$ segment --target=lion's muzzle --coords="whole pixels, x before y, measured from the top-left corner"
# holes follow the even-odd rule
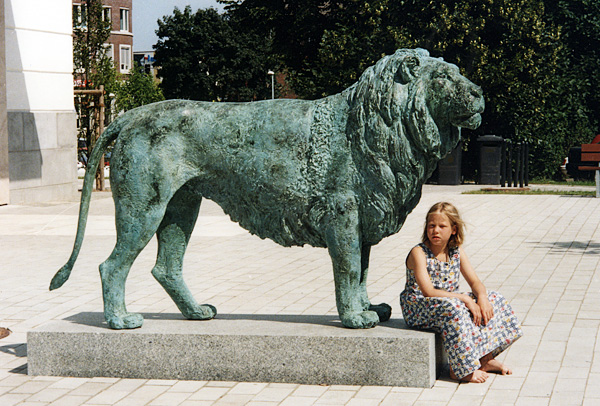
[[[458,123],[457,122],[457,127],[465,128],[473,130],[477,128],[478,128],[482,121],[481,114],[477,113],[468,118]]]
[[[458,127],[474,130],[480,126],[482,120],[481,113],[483,113],[485,106],[485,102],[483,96],[483,92],[480,86],[471,84],[469,97],[470,97],[468,104],[468,113],[458,117],[454,124]]]

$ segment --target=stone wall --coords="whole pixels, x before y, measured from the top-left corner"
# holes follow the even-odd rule
[[[73,102],[72,20],[71,16],[72,4],[70,0],[3,0],[5,4],[4,26],[5,42],[8,149],[10,192],[10,204],[18,204],[73,199],[77,193],[76,150],[76,119]]]

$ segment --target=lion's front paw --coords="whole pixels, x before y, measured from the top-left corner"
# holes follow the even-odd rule
[[[217,309],[213,306],[209,304],[201,304],[203,305],[198,305],[192,309],[188,311],[183,312],[184,317],[188,319],[195,320],[207,320],[211,319],[215,317],[217,313]]]
[[[379,318],[378,314],[374,311],[364,311],[355,313],[349,312],[341,316],[342,323],[345,327],[352,328],[371,328],[379,323]]]
[[[378,314],[379,320],[380,322],[384,322],[389,320],[391,316],[392,312],[392,310],[391,306],[385,303],[382,303],[378,305],[370,305],[369,310],[374,311]]]
[[[110,328],[115,329],[132,329],[141,327],[143,323],[143,318],[140,314],[136,313],[125,313],[125,315],[121,317],[116,315],[105,316],[107,322]]]

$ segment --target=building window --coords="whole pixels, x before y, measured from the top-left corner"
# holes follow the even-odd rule
[[[102,15],[103,21],[110,21],[112,20],[111,15],[112,10],[111,7],[103,7],[103,13]]]
[[[131,48],[129,45],[120,45],[120,72],[123,73],[129,73],[131,66],[132,57]]]
[[[129,25],[130,27],[129,20],[129,10],[127,9],[120,9],[120,30],[123,31],[128,31],[130,30]]]
[[[86,5],[78,4],[74,4],[72,9],[73,11],[73,27],[83,29],[87,28],[87,20]]]

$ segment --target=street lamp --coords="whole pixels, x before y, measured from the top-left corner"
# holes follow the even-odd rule
[[[272,99],[276,98],[274,96],[274,71],[270,70],[266,73],[271,76],[271,81]]]

